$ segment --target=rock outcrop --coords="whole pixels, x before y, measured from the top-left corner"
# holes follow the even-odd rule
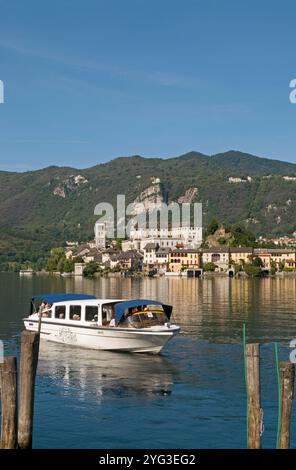
[[[77,188],[89,182],[88,181],[87,179],[81,175],[70,175],[66,180],[62,181],[59,185],[54,188],[53,193],[54,195],[62,198],[66,198],[67,194],[68,194]]]
[[[162,205],[165,201],[165,192],[163,187],[161,183],[153,184],[140,193],[140,195],[133,201],[134,207],[134,213],[139,214],[144,212],[149,211],[160,209]]]
[[[194,187],[191,187],[186,190],[184,195],[179,197],[176,201],[180,204],[185,203],[192,203],[198,193],[198,188]]]

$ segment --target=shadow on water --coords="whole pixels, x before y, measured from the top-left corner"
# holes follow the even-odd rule
[[[172,393],[173,379],[176,369],[169,360],[161,356],[121,353],[102,351],[86,350],[79,348],[42,341],[38,369],[39,374],[49,378],[54,382],[58,382],[67,390],[79,388],[79,398],[97,397],[101,402],[106,394],[109,399],[112,394],[118,396],[131,392],[150,395],[164,395]]]

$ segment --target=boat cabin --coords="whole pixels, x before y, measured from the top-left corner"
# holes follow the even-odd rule
[[[145,328],[155,326],[164,325],[169,322],[172,310],[171,306],[163,304],[159,301],[138,299],[129,301],[112,299],[98,299],[94,296],[90,296],[74,294],[50,294],[46,295],[36,296],[32,298],[31,307],[30,320],[42,318],[42,322],[60,324],[102,327],[139,328]]]

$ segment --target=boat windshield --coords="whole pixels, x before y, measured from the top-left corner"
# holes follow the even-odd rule
[[[141,328],[155,326],[164,325],[168,320],[162,308],[159,308],[159,304],[157,307],[150,306],[138,307],[129,309],[120,323],[119,327],[126,327]]]

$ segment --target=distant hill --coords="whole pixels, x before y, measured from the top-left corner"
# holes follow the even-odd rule
[[[258,234],[267,235],[291,234],[296,228],[296,181],[284,179],[284,176],[296,177],[296,164],[259,157],[236,151],[230,151],[225,153],[210,156],[195,152],[168,159],[154,158],[144,158],[140,156],[120,157],[106,163],[82,170],[65,167],[49,167],[41,170],[22,173],[10,172],[0,172],[0,256],[7,258],[7,251],[11,252],[10,259],[22,251],[21,260],[32,255],[27,251],[31,247],[37,258],[40,249],[46,251],[51,244],[59,244],[70,238],[81,239],[92,236],[95,218],[93,212],[95,205],[105,201],[115,204],[117,194],[125,194],[127,203],[134,201],[141,192],[151,185],[153,178],[159,178],[169,201],[176,201],[191,188],[197,188],[194,201],[203,202],[204,218],[205,225],[214,216],[222,223],[244,222]],[[241,178],[241,182],[229,182],[229,178]]]

